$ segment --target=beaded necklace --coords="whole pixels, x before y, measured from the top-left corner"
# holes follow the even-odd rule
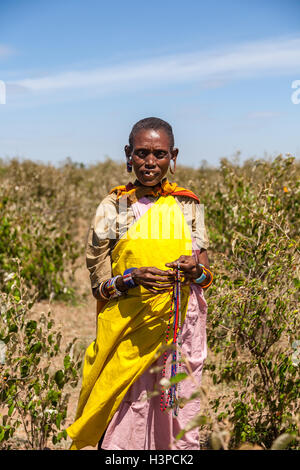
[[[170,310],[168,323],[166,333],[166,343],[168,343],[172,316],[173,318],[173,347],[171,369],[171,378],[175,376],[181,369],[181,348],[182,344],[181,333],[181,300],[180,267],[178,262],[176,270],[175,284],[174,284],[171,308]],[[163,388],[160,400],[160,405],[161,411],[165,411],[168,406],[173,410],[173,415],[178,416],[178,403],[180,383],[175,383],[170,386],[167,392],[165,403],[164,402],[166,391],[163,386]],[[166,350],[163,357],[163,365],[162,376],[165,377],[166,369],[166,363],[168,351]]]

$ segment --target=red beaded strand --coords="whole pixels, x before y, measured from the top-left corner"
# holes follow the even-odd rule
[[[165,404],[163,404],[163,402],[165,394],[165,390],[163,388],[161,395],[160,401],[160,405],[161,411],[165,411],[169,403],[171,390],[169,390]],[[168,344],[170,330],[172,315],[173,317],[173,312],[174,294],[173,296],[172,303],[169,315],[168,323],[166,333],[166,344]],[[167,354],[168,352],[166,349],[163,356],[163,364],[162,375],[163,379],[165,377],[166,367]]]
[[[173,352],[173,363],[171,369],[171,376],[176,375],[177,367],[176,360],[177,362],[177,341],[179,333],[181,329],[181,304],[180,299],[181,295],[180,286],[180,274],[179,263],[176,272],[176,281],[173,290],[172,303],[169,315],[169,318],[166,333],[166,344],[168,344],[172,316],[173,318],[173,345],[176,349]],[[177,415],[176,396],[177,385],[171,385],[168,391],[168,394],[165,403],[163,403],[165,395],[165,391],[163,387],[160,400],[160,405],[161,411],[165,411],[169,404],[172,409],[175,405],[174,414]],[[165,377],[167,354],[165,350],[163,358],[163,367],[162,374],[163,378]],[[179,346],[181,346],[181,338],[179,338],[180,343]],[[180,362],[181,360],[181,354],[180,356]]]

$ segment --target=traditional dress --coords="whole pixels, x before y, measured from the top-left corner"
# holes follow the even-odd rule
[[[169,293],[154,295],[139,285],[123,296],[98,304],[99,311],[96,340],[88,347],[85,357],[82,385],[75,422],[66,430],[73,441],[71,449],[79,449],[89,445],[95,446],[105,431],[102,448],[134,450],[149,449],[200,449],[197,430],[188,431],[182,439],[175,441],[176,435],[199,410],[200,404],[198,399],[188,402],[175,417],[169,412],[160,410],[160,396],[155,396],[147,400],[145,394],[158,388],[162,372],[151,373],[149,368],[162,364],[161,346],[165,343],[165,336],[171,305],[171,297]],[[209,246],[203,219],[196,213],[200,202],[193,193],[165,180],[156,190],[149,193],[149,189],[132,184],[115,188],[100,204],[90,230],[87,248],[87,262],[93,287],[114,275],[121,274],[129,267],[155,266],[166,271],[165,263],[171,262],[183,255],[192,255]],[[181,303],[183,319],[182,336],[182,355],[187,357],[195,379],[199,386],[204,361],[206,357],[206,303],[200,285],[183,286]],[[180,397],[189,397],[196,385],[187,379],[180,384]],[[170,353],[167,363],[172,359]]]

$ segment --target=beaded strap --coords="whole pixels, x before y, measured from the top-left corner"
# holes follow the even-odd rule
[[[166,334],[166,342],[168,344],[172,316],[173,318],[173,347],[171,371],[171,378],[175,376],[181,369],[181,348],[182,344],[181,333],[181,295],[180,272],[179,263],[176,270],[175,286],[174,284],[172,303],[170,311]],[[172,384],[168,390],[166,401],[164,402],[165,393],[166,393],[165,389],[163,388],[160,400],[160,405],[161,411],[165,411],[168,406],[172,408],[174,417],[178,415],[178,405],[179,383],[177,384]],[[165,378],[166,369],[167,351],[165,351],[163,358],[163,367],[162,374]],[[178,357],[178,364],[177,361],[177,355]]]

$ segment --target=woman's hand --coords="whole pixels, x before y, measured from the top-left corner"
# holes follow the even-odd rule
[[[157,294],[170,291],[174,284],[175,278],[175,271],[171,269],[164,271],[159,269],[155,267],[142,267],[136,269],[132,271],[131,275],[135,283],[142,286],[151,292]]]
[[[201,268],[198,265],[198,263],[193,256],[188,256],[182,255],[176,260],[170,263],[167,263],[166,266],[173,269],[177,268],[178,264],[179,264],[180,271],[183,272],[185,279],[185,283],[187,283],[200,276],[201,276],[202,272]]]

